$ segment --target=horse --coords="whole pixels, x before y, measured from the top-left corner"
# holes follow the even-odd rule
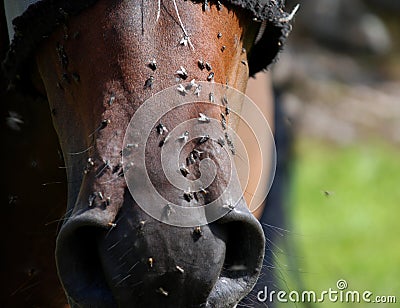
[[[158,1],[152,2],[98,0],[75,3],[43,0],[29,6],[14,21],[14,36],[4,64],[5,74],[13,87],[33,91],[48,101],[50,112],[60,145],[66,172],[67,191],[60,185],[45,205],[36,185],[25,197],[23,193],[8,194],[8,218],[2,228],[19,236],[19,248],[10,254],[19,256],[11,262],[7,259],[11,272],[21,265],[25,254],[31,254],[32,264],[39,262],[41,270],[25,265],[17,270],[21,275],[12,278],[14,286],[7,301],[21,306],[32,300],[35,305],[58,306],[67,305],[63,296],[64,290],[70,307],[146,306],[151,307],[234,307],[251,291],[261,270],[264,253],[264,235],[259,223],[249,211],[242,197],[234,204],[218,204],[227,211],[214,222],[182,227],[161,222],[142,209],[128,190],[125,174],[131,166],[122,164],[121,157],[131,145],[124,143],[124,134],[132,117],[148,99],[170,85],[183,95],[194,82],[182,88],[177,84],[189,77],[193,80],[224,84],[244,92],[248,77],[266,67],[280,50],[289,31],[291,16],[283,11],[282,2],[253,3],[235,1],[225,2]],[[181,173],[199,178],[201,171],[198,166],[206,158],[214,162],[218,169],[213,183],[199,191],[183,191],[173,186],[162,172],[160,155],[167,142],[168,133],[188,118],[206,122],[221,117],[221,106],[199,102],[178,106],[155,122],[144,149],[150,179],[159,192],[172,203],[182,206],[194,203],[205,205],[212,202],[228,186],[230,195],[242,190],[238,184],[229,185],[231,171],[220,148],[226,146],[206,135],[192,139],[181,148],[183,157],[194,159],[195,163],[189,163]],[[56,262],[62,289],[55,281],[55,273],[50,265],[49,247],[57,228],[56,222],[43,233],[34,227],[61,213],[62,193],[67,193],[67,208],[56,240]],[[44,152],[55,146],[55,136],[48,133],[41,123],[35,122],[30,127],[43,127],[42,131],[31,132],[34,146]],[[19,197],[29,204],[23,225],[36,231],[29,238],[14,222],[20,220]],[[51,169],[60,164],[61,159],[56,151],[44,155],[52,156],[47,165]],[[18,127],[22,120],[10,113],[8,122]],[[34,169],[44,164],[33,160],[28,168]],[[45,116],[35,109],[36,120]],[[12,99],[22,101],[26,98],[17,95]],[[41,285],[43,291],[30,293]],[[219,126],[219,133],[224,137],[224,128]],[[28,299],[18,295],[30,292]],[[225,118],[230,115],[224,106]],[[10,175],[15,169],[9,164]],[[29,243],[29,250],[24,246],[22,242]],[[166,217],[172,211],[168,205]],[[229,137],[223,142],[229,144]]]

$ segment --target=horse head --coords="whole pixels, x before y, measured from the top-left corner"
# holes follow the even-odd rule
[[[68,204],[64,223],[58,235],[56,256],[59,275],[71,306],[76,307],[234,307],[254,286],[262,266],[265,242],[262,228],[246,206],[231,157],[235,150],[226,127],[230,116],[228,102],[234,99],[232,94],[208,90],[220,84],[244,93],[249,76],[268,65],[281,47],[289,26],[290,16],[283,12],[280,1],[268,1],[265,5],[236,1],[225,2],[159,1],[119,1],[97,0],[73,4],[62,1],[38,1],[15,21],[16,35],[8,57],[6,69],[15,77],[23,62],[25,50],[35,47],[36,77],[32,77],[36,89],[47,96],[63,153],[68,179]],[[167,166],[177,170],[173,177],[191,183],[212,172],[214,178],[206,185],[186,189],[173,184],[164,171]],[[167,105],[190,93],[195,97],[191,103],[171,105],[166,112],[159,112]],[[187,121],[183,134],[174,136],[171,132]],[[174,223],[167,223],[181,208],[190,210],[176,218]],[[142,130],[144,126],[151,128],[142,144]],[[208,212],[201,210],[211,203],[216,206]],[[156,192],[147,189],[146,181],[150,181]],[[150,211],[159,208],[160,218]],[[165,89],[176,94],[160,95]],[[210,103],[215,99],[222,101],[222,105]],[[33,20],[39,21],[37,28],[32,28]],[[192,208],[199,209],[204,215],[194,213]],[[216,118],[219,124],[212,126]]]

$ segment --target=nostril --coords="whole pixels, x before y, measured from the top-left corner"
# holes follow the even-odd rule
[[[226,253],[222,276],[234,279],[238,278],[242,278],[247,275],[257,272],[259,263],[258,246],[262,245],[253,242],[258,238],[241,222],[234,222],[229,225],[228,234],[228,238],[226,248]]]
[[[263,260],[264,256],[265,240],[261,225],[259,223],[246,208],[235,210],[224,217],[221,221],[227,228],[226,253],[223,267],[220,276],[209,297],[207,307],[233,307],[249,293],[256,283],[262,268]]]
[[[114,299],[104,276],[97,248],[97,239],[100,233],[105,231],[101,228],[96,226],[82,226],[78,223],[69,221],[61,230],[57,240],[57,244],[56,255],[58,272],[63,286],[66,292],[71,307],[112,307],[116,306]]]

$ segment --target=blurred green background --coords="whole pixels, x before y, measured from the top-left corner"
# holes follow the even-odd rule
[[[300,2],[301,6],[294,23],[294,30],[287,47],[273,71],[274,81],[283,94],[282,101],[294,138],[291,187],[287,206],[288,220],[286,230],[276,230],[281,236],[281,241],[275,250],[277,261],[275,275],[280,290],[291,291],[310,290],[318,293],[331,288],[336,290],[336,282],[340,279],[347,280],[349,290],[362,292],[366,290],[373,292],[371,299],[376,295],[396,295],[397,304],[323,302],[309,305],[289,303],[276,305],[280,307],[400,307],[400,65],[399,35],[400,31],[400,4],[396,1],[371,1],[309,0]],[[298,1],[287,1],[290,10]]]
[[[399,211],[400,190],[398,186],[400,178],[400,168],[399,149],[389,144],[378,141],[340,146],[302,139],[297,141],[291,208],[291,220],[287,232],[281,232],[286,242],[277,253],[279,257],[277,275],[283,284],[283,290],[313,290],[317,293],[330,288],[336,289],[336,282],[340,279],[345,279],[348,284],[348,290],[361,291],[369,290],[375,295],[396,295],[399,301],[400,279],[400,242],[398,238],[400,234]],[[316,306],[331,307],[364,307],[365,304],[330,303],[326,299],[325,303],[317,303]],[[373,307],[398,307],[398,304],[369,304]],[[281,304],[282,307],[290,306],[295,304]]]

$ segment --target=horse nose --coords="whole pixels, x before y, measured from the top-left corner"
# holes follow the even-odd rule
[[[265,240],[261,226],[249,211],[242,199],[233,210],[217,221],[205,226],[190,228],[170,226],[155,220],[129,201],[121,207],[114,226],[108,226],[104,213],[86,212],[69,220],[62,228],[57,243],[57,262],[60,277],[72,307],[233,307],[246,295],[250,292],[256,282],[262,266]]]

